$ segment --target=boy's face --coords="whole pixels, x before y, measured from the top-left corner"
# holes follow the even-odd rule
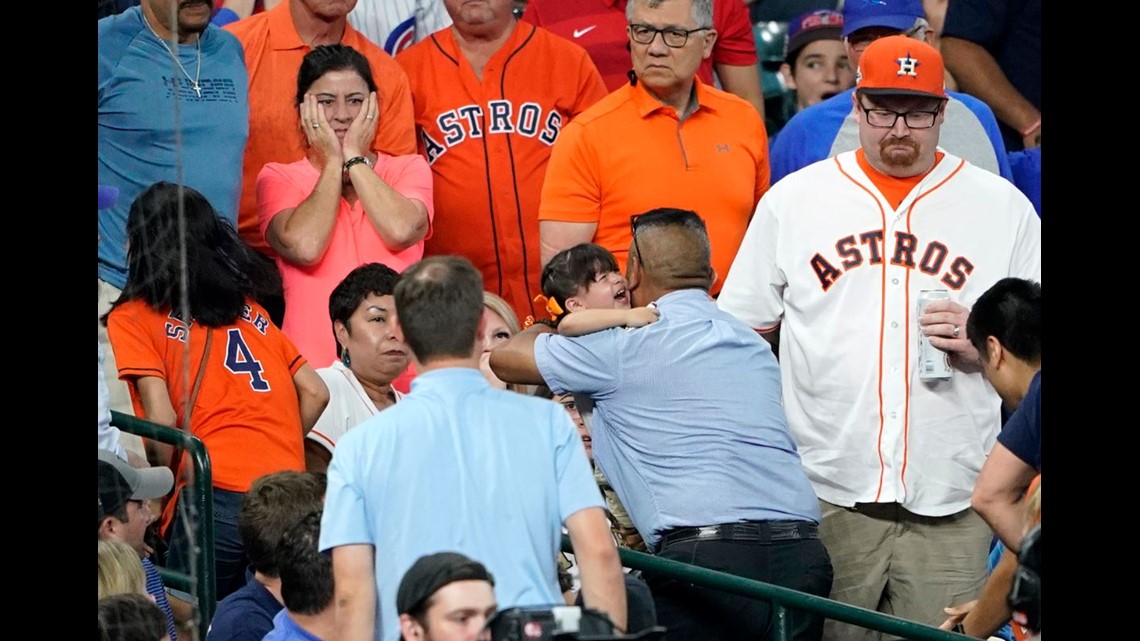
[[[570,311],[577,309],[629,309],[631,305],[625,279],[620,272],[613,271],[600,274],[584,289],[580,288],[575,296],[566,301]]]

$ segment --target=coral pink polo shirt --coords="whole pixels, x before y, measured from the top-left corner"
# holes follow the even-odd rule
[[[423,252],[423,241],[395,254],[386,247],[367,217],[359,200],[351,206],[341,197],[328,248],[319,262],[310,266],[296,265],[277,255],[276,261],[283,281],[286,309],[281,328],[314,368],[328,367],[336,358],[336,343],[328,311],[329,297],[332,291],[350,271],[365,263],[379,262],[399,272],[421,259]],[[307,158],[289,164],[267,163],[257,177],[257,200],[260,232],[264,235],[273,217],[285,210],[295,208],[309,196],[318,181],[320,173]],[[418,155],[390,156],[379,152],[374,171],[390,186],[406,197],[420,201],[426,206],[429,222],[434,218],[431,170],[425,159]]]

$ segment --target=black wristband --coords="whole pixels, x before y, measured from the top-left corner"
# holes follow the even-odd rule
[[[352,166],[362,163],[368,165],[371,169],[372,163],[368,158],[364,156],[356,156],[349,159],[344,163],[343,170],[346,174]]]

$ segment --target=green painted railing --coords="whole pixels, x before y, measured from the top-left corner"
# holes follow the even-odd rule
[[[196,573],[192,575],[160,567],[159,572],[167,586],[195,595],[197,599],[198,638],[204,638],[216,606],[212,480],[211,463],[204,443],[198,438],[181,431],[116,411],[111,411],[111,424],[123,431],[174,446],[189,452],[192,460],[195,482],[186,488],[198,515],[195,541],[196,553],[190,556],[195,560]]]
[[[794,590],[628,549],[618,548],[622,563],[626,567],[688,582],[692,584],[769,602],[772,604],[774,641],[788,641],[792,638],[788,628],[787,609],[802,610],[869,629],[896,635],[906,641],[961,641],[970,637],[882,613]],[[571,554],[573,550],[568,536],[563,535],[562,550]]]

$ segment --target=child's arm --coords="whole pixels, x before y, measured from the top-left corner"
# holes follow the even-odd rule
[[[558,325],[558,332],[565,336],[579,336],[614,327],[640,327],[658,321],[659,313],[655,307],[639,307],[628,309],[593,309],[579,310],[566,315]]]

